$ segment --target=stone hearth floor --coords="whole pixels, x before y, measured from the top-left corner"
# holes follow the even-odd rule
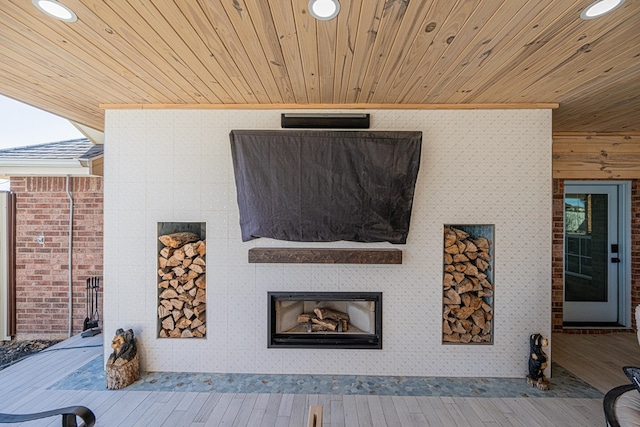
[[[557,364],[553,364],[553,377],[550,381],[551,386],[549,391],[541,391],[528,386],[524,378],[459,378],[437,377],[339,375],[299,375],[243,374],[182,373],[155,372],[141,373],[141,379],[123,390],[182,392],[255,393],[363,395],[430,396],[481,397],[493,398],[526,397],[545,398],[604,398],[602,393]],[[103,357],[99,356],[68,376],[48,388],[59,390],[104,390],[106,385]]]

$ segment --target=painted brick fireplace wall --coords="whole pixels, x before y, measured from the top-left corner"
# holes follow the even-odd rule
[[[109,353],[109,341],[116,328],[134,328],[140,349],[143,370],[230,372],[521,377],[526,374],[530,333],[551,334],[551,239],[552,233],[551,110],[484,110],[462,111],[372,110],[372,130],[423,131],[422,161],[416,188],[410,232],[406,245],[393,246],[403,250],[403,265],[248,264],[247,250],[255,246],[286,247],[390,248],[390,244],[361,244],[342,242],[319,244],[292,243],[261,239],[245,243],[241,241],[228,133],[233,129],[280,129],[280,111],[206,110],[108,110],[106,116],[105,173],[105,354]],[[267,349],[267,291],[383,291],[383,350]],[[490,345],[442,345],[442,237],[444,224],[495,224],[495,294],[494,343]],[[207,335],[205,339],[157,339],[156,243],[157,223],[168,221],[207,222]]]

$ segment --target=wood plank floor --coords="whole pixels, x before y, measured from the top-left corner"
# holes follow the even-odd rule
[[[48,386],[65,377],[101,353],[102,336],[83,339],[76,336],[47,351],[31,357],[0,372],[0,413],[28,413],[72,405],[83,405],[92,409],[97,417],[97,426],[201,426],[306,426],[309,406],[323,405],[323,427],[416,426],[526,426],[604,426],[601,399],[544,398],[488,398],[405,396],[275,394],[127,391],[83,391],[47,390]],[[638,342],[634,334],[584,335],[556,334],[552,338],[553,359],[558,363],[603,392],[627,381],[620,369],[625,365],[640,365]],[[60,417],[26,423],[6,425],[39,426],[60,426]]]

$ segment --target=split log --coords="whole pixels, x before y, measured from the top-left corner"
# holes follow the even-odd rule
[[[177,248],[183,246],[188,243],[196,242],[196,241],[200,240],[198,235],[194,233],[190,232],[179,232],[166,235],[159,236],[159,240],[166,246],[170,248]]]
[[[312,323],[319,325],[327,329],[327,330],[336,331],[338,327],[338,321],[331,319],[325,319],[313,318],[311,319]]]
[[[314,308],[314,312],[318,318],[322,320],[327,319],[331,319],[338,320],[342,319],[349,320],[349,314],[326,308]]]

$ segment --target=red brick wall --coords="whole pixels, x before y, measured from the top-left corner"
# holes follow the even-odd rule
[[[17,290],[16,306],[18,339],[37,337],[65,338],[68,333],[68,264],[69,201],[66,191],[66,177],[11,177],[11,189],[16,195],[16,280]],[[103,182],[101,177],[74,177],[69,180],[69,189],[74,201],[72,269],[73,307],[73,333],[82,332],[83,322],[86,316],[86,278],[94,276],[103,277]],[[101,291],[98,311],[102,314],[102,295]],[[38,236],[44,236],[44,244],[37,243]]]
[[[553,183],[553,227],[552,250],[552,328],[553,332],[581,333],[610,333],[612,330],[602,329],[569,329],[563,330],[562,324],[563,302],[563,245],[564,193],[564,180],[554,178]],[[634,313],[635,308],[640,302],[640,197],[637,179],[632,181],[631,211],[631,301],[633,328],[637,328]]]

